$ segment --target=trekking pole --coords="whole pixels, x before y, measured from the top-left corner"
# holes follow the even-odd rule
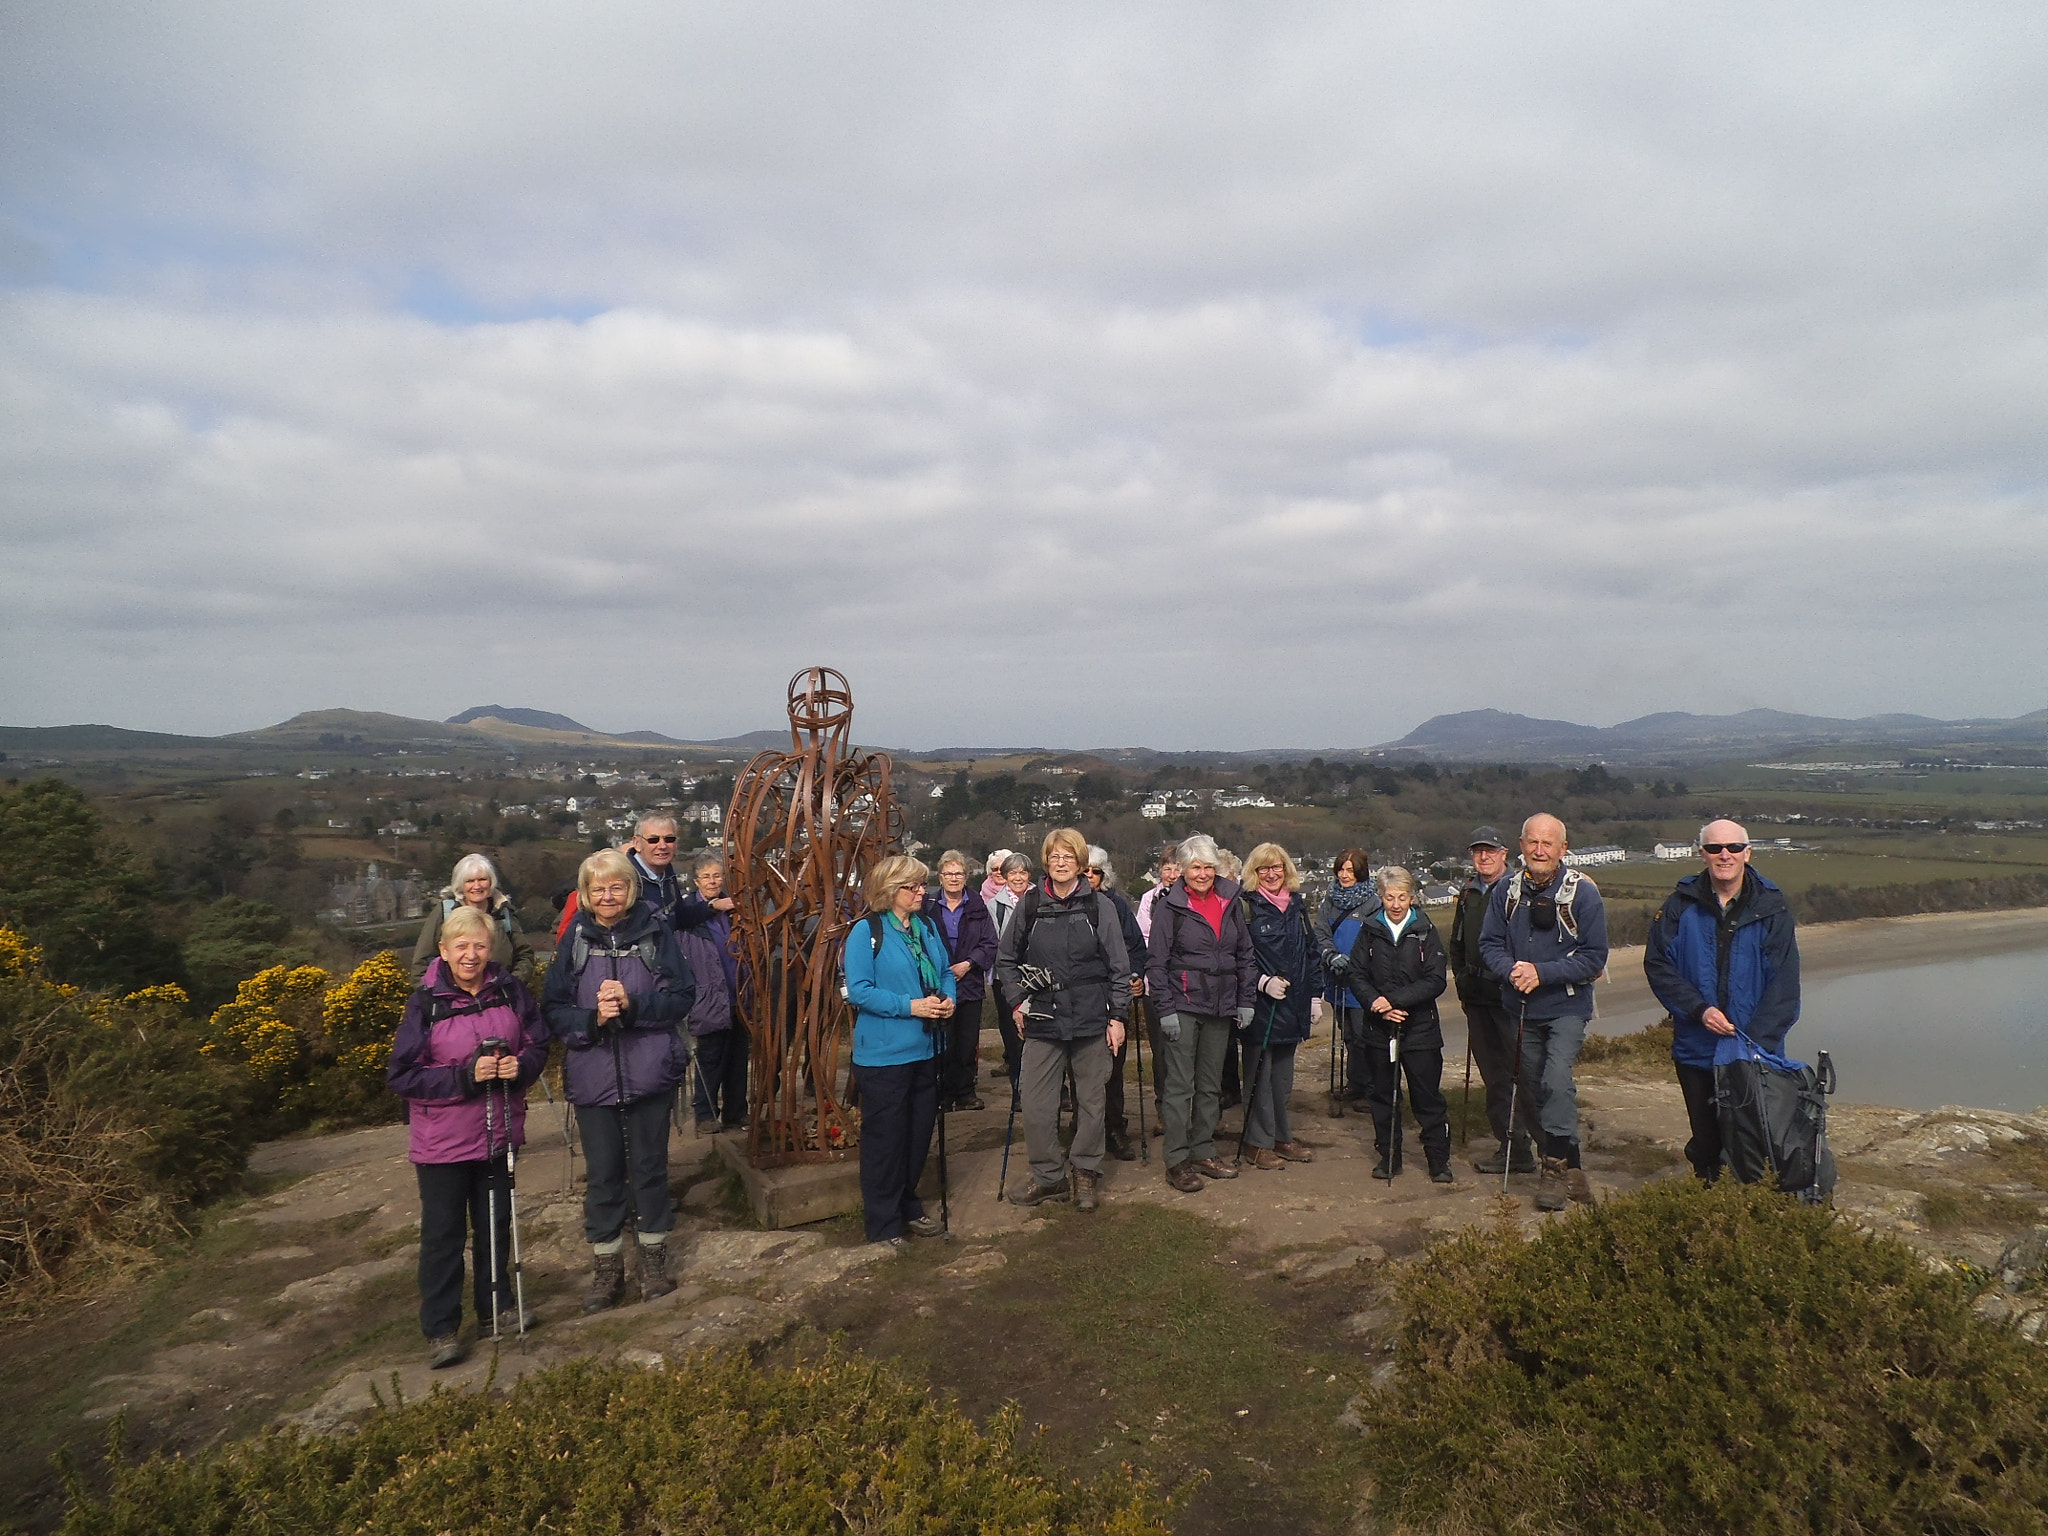
[[[1383,1165],[1387,1168],[1386,1181],[1389,1186],[1400,1162],[1402,1134],[1401,1111],[1401,1082],[1399,1058],[1400,1028],[1389,1021],[1390,1120],[1388,1146]]]
[[[1273,998],[1270,1002],[1268,1020],[1263,1041],[1247,1075],[1241,1126],[1233,1166],[1241,1166],[1246,1139],[1256,1100],[1256,1094],[1270,1044],[1270,1039],[1279,1000]],[[1276,1127],[1278,1118],[1276,1112],[1275,1119]]]
[[[490,1290],[492,1311],[491,1332],[494,1343],[500,1340],[500,1317],[502,1309],[500,1258],[496,1217],[497,1205],[497,1186],[492,1165],[495,1161],[492,1107],[493,1095],[488,1086],[484,1096],[484,1111],[486,1142],[485,1172],[487,1195],[487,1218],[489,1229]]]
[[[1501,1194],[1507,1197],[1509,1173],[1512,1167],[1514,1141],[1517,1130],[1516,1118],[1520,1077],[1522,1073],[1522,1055],[1523,1035],[1526,1012],[1526,994],[1518,994],[1517,1032],[1511,1086],[1510,1113],[1508,1119],[1508,1148],[1503,1160]]]
[[[937,1129],[942,1234],[946,1240],[950,1240],[949,1188],[946,1137],[947,1096],[940,1090],[937,1101],[938,1106]],[[942,1091],[946,1059],[946,1042],[945,1021],[937,1020],[932,1030],[935,1074]]]
[[[1460,1125],[1460,1146],[1469,1145],[1469,1123],[1472,1059],[1471,1020],[1468,1014],[1467,1045],[1464,1079],[1463,1101]]]
[[[1012,1101],[1006,1133],[997,1194],[998,1204],[1003,1200],[1007,1173],[1020,1099],[1020,1087],[1016,1079],[1012,1079]]]
[[[522,1346],[526,1331],[527,1316],[523,1298],[523,1261],[520,1241],[516,1186],[516,1151],[510,1134],[509,1093],[501,1079],[498,1084],[506,1129],[506,1182],[512,1258],[512,1279],[517,1319],[517,1330]]]
[[[1142,1164],[1149,1164],[1149,1138],[1144,1115],[1144,1101],[1146,1096],[1143,1059],[1144,1017],[1144,1005],[1141,1001],[1133,1010],[1137,1023],[1132,1036],[1132,1047],[1135,1054],[1136,1066],[1140,1159]]]

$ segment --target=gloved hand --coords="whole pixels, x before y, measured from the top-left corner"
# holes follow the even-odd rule
[[[1351,963],[1348,955],[1340,951],[1333,951],[1325,959],[1324,964],[1325,970],[1333,977],[1341,977],[1348,973]]]
[[[1261,976],[1258,985],[1258,990],[1267,996],[1276,1000],[1284,999],[1287,995],[1290,984],[1288,978],[1277,976]]]
[[[1321,1023],[1326,1011],[1326,1004],[1324,999],[1319,996],[1311,999],[1310,1006],[1310,1014],[1312,1027]]]
[[[1237,1027],[1241,1030],[1249,1030],[1253,1022],[1254,1011],[1252,1007],[1246,1006],[1236,1010]]]
[[[1181,1019],[1179,1013],[1165,1013],[1159,1018],[1159,1029],[1161,1037],[1168,1042],[1177,1043],[1181,1034]]]

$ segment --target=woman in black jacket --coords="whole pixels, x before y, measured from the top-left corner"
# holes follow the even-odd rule
[[[1432,1181],[1454,1183],[1450,1165],[1450,1135],[1446,1103],[1441,1090],[1443,1044],[1436,1002],[1447,986],[1448,958],[1433,924],[1415,907],[1416,881],[1403,867],[1387,866],[1374,877],[1383,906],[1363,922],[1351,954],[1349,985],[1364,1006],[1364,1047],[1371,1063],[1368,1100],[1375,1127],[1375,1146],[1380,1155],[1372,1176],[1389,1180],[1402,1171],[1401,1144],[1393,1132],[1400,1072],[1404,1071]]]

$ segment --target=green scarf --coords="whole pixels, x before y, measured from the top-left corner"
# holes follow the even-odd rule
[[[921,984],[927,995],[941,993],[942,989],[940,979],[942,972],[927,953],[920,929],[924,926],[915,920],[919,914],[914,914],[908,922],[899,921],[914,958]]]

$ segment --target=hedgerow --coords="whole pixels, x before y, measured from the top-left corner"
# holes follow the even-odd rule
[[[1398,1380],[1362,1405],[1378,1513],[1411,1530],[1551,1532],[2038,1532],[2048,1525],[2048,1351],[1971,1315],[1971,1286],[1892,1240],[1864,1236],[1758,1186],[1664,1183],[1575,1214],[1526,1244],[1509,1228],[1471,1232],[1442,1244],[1408,1278]]]
[[[1141,1475],[1124,1466],[1083,1484],[1049,1474],[1021,1436],[1014,1408],[982,1428],[879,1365],[837,1353],[816,1363],[766,1371],[741,1356],[697,1356],[663,1372],[582,1362],[527,1376],[502,1400],[483,1393],[447,1392],[377,1411],[351,1437],[327,1439],[284,1428],[189,1459],[159,1457],[115,1469],[111,1490],[96,1498],[75,1482],[62,1536],[149,1536],[174,1529],[223,1536],[290,1531],[343,1531],[365,1535],[663,1532],[670,1536],[798,1536],[814,1533],[1100,1533],[1104,1536],[1166,1536],[1166,1503]]]

